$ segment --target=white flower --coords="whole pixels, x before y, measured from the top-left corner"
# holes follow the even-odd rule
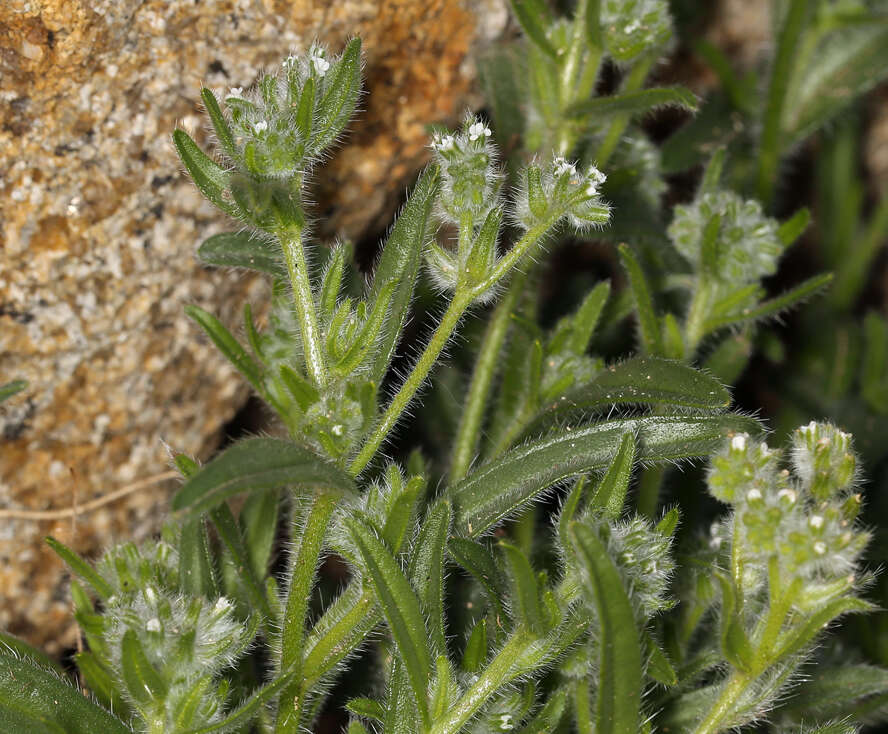
[[[291,68],[295,65],[298,60],[296,56],[290,55],[284,61],[282,65],[285,68]]]
[[[784,488],[778,492],[777,497],[778,501],[787,498],[790,505],[795,504],[797,499],[797,495],[795,491],[791,489]]]
[[[561,176],[567,174],[574,177],[576,174],[576,170],[575,165],[567,161],[564,157],[557,156],[554,161],[555,165],[554,172],[556,176]]]
[[[598,195],[598,189],[607,179],[606,175],[594,166],[592,166],[587,174],[587,183],[586,194],[591,197]]]
[[[234,87],[229,90],[228,98],[232,98],[243,99],[243,87]]]
[[[480,136],[488,137],[492,134],[490,129],[485,126],[483,122],[475,122],[468,128],[469,138],[470,141],[476,141]]]
[[[624,29],[624,34],[625,32],[628,36],[641,28],[641,22],[637,19],[632,20]]]
[[[823,527],[824,522],[824,518],[819,515],[814,515],[809,518],[808,524],[811,528],[815,529],[819,529]]]
[[[268,127],[268,123],[264,120],[258,122],[254,124],[254,129],[257,133],[266,131]]]
[[[314,69],[318,76],[323,77],[330,68],[330,63],[318,53],[316,53],[309,58],[314,67]]]
[[[216,602],[213,609],[217,612],[223,612],[228,610],[232,605],[228,599],[224,597],[220,597]]]
[[[746,444],[747,434],[738,434],[733,437],[731,443],[731,447],[735,450],[742,451],[746,449]]]
[[[508,731],[513,729],[514,725],[512,721],[512,715],[509,713],[503,713],[500,717],[500,731]]]
[[[826,544],[822,541],[818,541],[814,543],[813,548],[814,552],[818,555],[824,555],[827,550]]]
[[[161,629],[161,625],[160,621],[156,616],[146,622],[146,630],[150,632],[159,632]]]
[[[756,488],[752,488],[747,492],[746,497],[748,501],[757,501],[762,499],[762,494],[760,490]]]
[[[454,149],[454,136],[450,135],[441,136],[437,135],[433,141],[432,146],[439,151],[446,151]]]

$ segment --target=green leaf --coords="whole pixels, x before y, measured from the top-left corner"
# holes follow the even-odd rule
[[[572,327],[569,342],[569,349],[576,354],[584,354],[589,347],[589,343],[597,326],[605,305],[609,297],[611,288],[609,281],[603,281],[590,291],[572,319]]]
[[[121,646],[121,657],[120,664],[122,677],[128,692],[136,702],[144,704],[162,701],[168,692],[166,683],[148,659],[135,631],[129,628],[123,635]]]
[[[713,193],[719,189],[719,185],[726,158],[726,150],[723,145],[714,152],[706,166],[697,194],[698,199],[706,193]]]
[[[589,604],[595,608],[599,626],[598,633],[600,649],[596,727],[596,734],[637,734],[639,725],[642,687],[642,653],[633,608],[618,571],[610,557],[606,547],[593,529],[575,522],[571,527],[575,549],[586,583],[582,585]]]
[[[192,178],[196,186],[208,200],[230,216],[237,216],[236,209],[227,200],[224,193],[229,183],[227,172],[206,155],[184,130],[176,129],[173,134],[173,140],[179,156]]]
[[[788,247],[796,241],[807,228],[811,220],[811,215],[810,211],[806,206],[796,211],[792,217],[781,223],[778,229],[778,236],[785,247]]]
[[[852,664],[840,666],[817,665],[807,670],[805,677],[780,706],[780,713],[797,721],[812,720],[843,719],[854,715],[861,702],[871,696],[881,696],[888,693],[888,670],[868,664]]]
[[[452,515],[452,509],[448,500],[437,501],[429,510],[420,526],[420,531],[412,552],[408,570],[408,576],[419,597],[421,607],[429,624],[434,654],[439,655],[446,653],[444,591],[443,584],[445,573],[446,547]]]
[[[411,477],[403,491],[397,497],[387,511],[384,526],[382,532],[382,537],[392,552],[397,554],[402,548],[415,513],[417,501],[424,482],[418,477]]]
[[[289,671],[270,683],[254,691],[246,701],[220,721],[200,728],[189,730],[183,734],[220,734],[227,732],[243,731],[244,726],[248,724],[265,705],[273,700],[285,686],[291,683],[294,676],[293,671]]]
[[[678,676],[674,667],[666,654],[660,647],[647,630],[643,631],[643,637],[646,653],[647,664],[646,669],[647,674],[656,681],[666,686],[673,686],[677,684],[678,680]]]
[[[738,593],[731,579],[719,572],[716,576],[720,585],[722,593],[722,606],[720,612],[720,641],[722,654],[731,665],[747,673],[751,671],[754,658],[754,649],[744,627],[742,619],[739,614],[738,607],[742,599],[738,599]]]
[[[434,225],[431,221],[432,208],[440,185],[440,175],[437,167],[428,167],[421,176],[397,220],[384,247],[375,271],[370,298],[377,298],[387,284],[391,282],[396,283],[388,317],[381,331],[377,351],[370,374],[372,380],[379,383],[387,370],[408,315],[424,247],[434,231]]]
[[[761,426],[753,419],[737,415],[708,416],[664,415],[615,420],[578,428],[534,441],[511,450],[501,458],[483,465],[448,491],[455,507],[455,531],[470,537],[482,534],[554,485],[570,477],[606,468],[616,452],[625,433],[634,432],[638,440],[638,459],[644,461],[670,461],[705,456],[720,446],[729,431],[759,434]]]
[[[226,267],[237,267],[266,273],[281,279],[286,278],[286,271],[280,246],[266,238],[258,237],[246,231],[215,234],[207,239],[198,247],[197,256],[204,264]]]
[[[619,405],[637,405],[663,409],[673,407],[719,412],[730,406],[730,393],[720,382],[709,375],[680,362],[653,357],[634,357],[600,371],[592,380],[569,391],[545,407],[525,432],[527,436],[556,425],[568,425],[588,417],[597,410]]]
[[[419,599],[410,584],[406,575],[388,549],[381,543],[376,534],[366,523],[352,516],[344,521],[356,545],[375,589],[379,602],[408,675],[418,709],[425,727],[429,725],[428,696],[431,667],[431,657],[428,637]]]
[[[679,86],[656,87],[635,91],[630,91],[608,96],[595,97],[572,105],[566,112],[570,117],[583,118],[591,116],[598,118],[621,114],[633,116],[643,114],[658,107],[671,106],[696,111],[698,106],[698,99],[689,89]]]
[[[853,597],[849,598],[840,598],[828,603],[821,609],[809,617],[801,624],[795,627],[792,632],[780,639],[779,649],[773,659],[778,660],[797,653],[806,648],[825,627],[840,616],[850,613],[872,612],[876,609],[872,604],[859,598]]]
[[[863,94],[883,80],[888,72],[888,26],[883,22],[864,22],[859,26],[828,34],[807,59],[807,63],[798,71],[788,95],[782,117],[783,130],[789,142],[796,143],[823,127],[828,121],[844,110]]]
[[[14,636],[0,630],[0,655],[13,655],[19,658],[30,658],[34,663],[43,667],[60,675],[64,674],[63,670],[56,661],[52,660],[46,653],[32,646],[26,642]]]
[[[315,82],[313,77],[309,76],[305,81],[297,106],[295,120],[296,126],[302,134],[304,139],[307,140],[311,137],[314,120],[315,98]]]
[[[522,727],[515,734],[550,734],[556,730],[565,711],[569,694],[567,686],[562,686],[550,694],[542,708]]]
[[[339,244],[332,252],[326,264],[323,276],[319,299],[320,313],[323,322],[329,322],[336,310],[337,301],[341,289],[348,249],[347,245]]]
[[[127,718],[130,707],[122,697],[119,685],[113,678],[111,673],[100,660],[97,654],[89,649],[78,653],[74,657],[78,671],[86,687],[95,695],[102,705],[123,718]]]
[[[628,275],[629,283],[635,302],[641,336],[642,346],[647,353],[660,356],[663,352],[663,348],[659,320],[656,313],[647,279],[634,253],[626,244],[621,244],[618,248],[619,256]]]
[[[635,451],[635,442],[633,433],[626,433],[622,438],[617,451],[606,472],[597,487],[590,501],[590,506],[601,508],[605,517],[611,519],[618,519],[622,513],[634,463]]]
[[[677,529],[681,515],[678,507],[674,507],[665,513],[656,526],[656,531],[661,535],[667,537],[672,537]]]
[[[487,633],[487,622],[486,618],[481,618],[473,628],[467,641],[461,662],[461,666],[463,670],[469,673],[476,673],[481,670],[487,659],[488,650]]]
[[[707,332],[731,325],[762,320],[774,317],[791,308],[820,291],[831,283],[833,279],[833,273],[825,273],[811,278],[793,288],[774,298],[744,310],[706,321],[705,328]]]
[[[14,380],[0,386],[0,403],[1,403],[27,388],[28,384],[26,380]]]
[[[513,592],[511,596],[512,607],[511,611],[516,624],[523,624],[536,635],[544,635],[547,631],[542,609],[540,603],[540,592],[535,574],[527,557],[522,550],[512,544],[500,541],[499,546],[503,551],[506,561],[507,570]]]
[[[215,316],[194,305],[186,305],[184,309],[186,314],[196,322],[207,334],[221,352],[241,373],[261,395],[266,394],[262,380],[262,369]]]
[[[508,584],[496,562],[494,557],[487,548],[478,542],[466,538],[452,537],[448,544],[448,549],[451,556],[458,564],[480,583],[494,612],[494,617],[499,620],[505,620],[505,610],[503,605],[508,593]]]
[[[542,51],[554,60],[558,58],[558,52],[548,37],[546,31],[552,21],[551,16],[545,4],[545,0],[509,0],[515,16],[528,38]]]
[[[31,661],[0,648],[0,730],[11,733],[26,732],[38,734],[131,734],[131,729],[111,714],[88,699],[80,691],[57,674],[36,665]]]
[[[220,107],[217,99],[214,94],[210,89],[203,87],[200,94],[220,145],[227,155],[232,159],[238,159],[238,153],[235,144],[233,133]]]
[[[335,365],[336,372],[344,377],[357,370],[375,345],[377,339],[383,328],[391,301],[396,287],[396,283],[390,282],[385,285],[377,296],[372,308],[361,329],[354,337],[353,343]]]
[[[384,711],[382,705],[376,700],[364,697],[357,697],[349,700],[345,705],[346,710],[355,715],[363,718],[375,720],[381,722],[384,717]]]
[[[254,492],[290,487],[305,489],[327,489],[351,494],[354,490],[353,480],[341,469],[308,449],[287,440],[272,438],[250,438],[235,443],[201,468],[197,474],[187,480],[173,499],[172,510],[179,512],[186,511],[192,517],[217,506],[233,495],[247,491]]]
[[[239,520],[247,552],[254,572],[258,579],[264,578],[267,574],[277,532],[280,503],[280,494],[274,491],[253,494],[249,496],[239,514]]]
[[[178,546],[179,556],[179,583],[184,592],[193,596],[216,597],[219,593],[215,570],[215,564],[209,543],[204,522],[201,518],[195,518],[183,524],[180,534]]]
[[[582,20],[585,24],[586,39],[588,46],[592,49],[602,50],[603,46],[603,37],[602,33],[600,11],[601,0],[586,0],[585,5],[585,17],[581,19],[577,17],[577,21]]]
[[[312,141],[317,147],[315,152],[319,152],[334,142],[351,119],[360,94],[361,80],[361,38],[355,37],[349,42],[338,60],[327,74],[328,81],[327,90],[321,99],[316,112],[315,134]]]
[[[113,596],[113,588],[98,573],[92,566],[72,550],[53,537],[49,536],[44,539],[55,553],[66,563],[73,573],[90,585],[99,597],[104,601]]]

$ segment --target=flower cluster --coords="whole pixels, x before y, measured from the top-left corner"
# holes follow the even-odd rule
[[[673,221],[669,227],[668,234],[677,250],[693,264],[696,270],[708,271],[715,280],[731,286],[756,282],[763,277],[774,273],[784,246],[778,235],[778,222],[764,215],[760,204],[754,200],[744,200],[734,192],[719,191],[704,194],[691,204],[676,206]],[[716,227],[717,231],[710,232],[710,227]]]
[[[669,597],[669,585],[675,566],[671,551],[671,538],[660,533],[645,518],[635,517],[609,526],[608,551],[624,578],[624,586],[631,591],[631,595],[646,619],[675,605]]]
[[[468,222],[471,226],[480,224],[491,209],[499,203],[499,195],[502,177],[497,161],[496,149],[491,140],[491,130],[481,119],[470,115],[465,120],[460,131],[441,131],[434,134],[431,145],[435,161],[439,165],[442,175],[442,189],[439,198],[439,214],[442,220],[463,226]]]
[[[733,506],[742,544],[742,552],[748,559],[763,562],[774,556],[786,572],[808,578],[830,579],[852,572],[868,540],[868,534],[853,524],[859,511],[860,497],[852,492],[855,461],[847,434],[828,424],[813,423],[796,430],[792,455],[795,476],[780,467],[781,453],[744,434],[738,434],[713,458],[708,479],[709,489],[713,496]]]
[[[599,196],[600,188],[606,180],[606,175],[593,165],[584,171],[578,171],[577,165],[560,156],[554,156],[543,166],[533,163],[525,167],[515,199],[513,218],[519,227],[529,230],[542,222],[566,218],[576,230],[583,231],[605,224],[610,217],[610,208]]]

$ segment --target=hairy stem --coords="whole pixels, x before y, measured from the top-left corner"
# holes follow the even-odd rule
[[[702,723],[695,730],[694,734],[716,734],[724,728],[730,722],[726,722],[734,710],[737,701],[751,681],[750,677],[735,671],[728,679],[719,697]]]
[[[420,357],[385,411],[370,437],[364,444],[349,468],[352,475],[357,475],[365,468],[394,427],[435,364],[473,298],[473,291],[458,290]]]
[[[277,734],[294,734],[300,730],[301,713],[305,698],[302,694],[302,670],[297,670],[302,666],[304,651],[306,618],[324,535],[334,511],[337,499],[335,494],[322,490],[314,495],[300,538],[294,540],[298,542],[298,548],[292,560],[292,573],[286,609],[283,622],[281,670],[297,669],[290,684],[282,691],[276,730]]]
[[[321,348],[320,333],[302,242],[302,229],[296,229],[281,233],[279,237],[286,262],[302,337],[306,366],[314,382],[321,387],[325,385],[327,378],[323,352]]]

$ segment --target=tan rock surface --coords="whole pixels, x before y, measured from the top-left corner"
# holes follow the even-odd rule
[[[243,275],[201,270],[192,255],[199,240],[227,225],[186,180],[174,156],[168,136],[177,122],[201,135],[204,129],[196,101],[200,82],[217,89],[251,84],[259,70],[318,37],[336,47],[354,33],[365,39],[367,98],[343,148],[324,172],[318,197],[319,231],[357,236],[383,225],[425,154],[424,125],[460,115],[472,82],[466,56],[476,30],[470,7],[498,6],[447,0],[340,0],[320,3],[301,0],[6,0],[0,4],[0,383],[19,376],[31,382],[27,391],[0,407],[0,509],[47,510],[84,502],[167,468],[162,439],[176,449],[204,456],[245,396],[241,382],[183,316],[182,305],[193,301],[233,324],[243,299],[262,300],[263,284]],[[63,570],[40,541],[49,532],[90,555],[119,537],[141,537],[155,529],[170,484],[141,491],[71,522],[0,519],[0,626],[52,651],[73,641]]]

